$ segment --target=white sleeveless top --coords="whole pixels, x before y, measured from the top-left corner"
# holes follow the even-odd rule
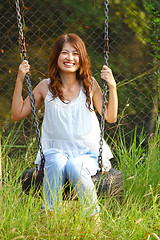
[[[99,154],[100,128],[98,119],[94,111],[92,113],[86,106],[86,96],[81,87],[81,89],[78,97],[69,103],[65,103],[61,101],[59,97],[55,97],[54,101],[51,93],[49,89],[44,102],[45,104],[45,108],[44,117],[42,125],[41,138],[42,148],[44,153],[51,149],[62,152],[66,154],[70,157],[75,157],[79,155],[83,154],[89,151]],[[104,168],[108,171],[111,167],[109,159],[113,158],[112,152],[104,140],[103,141],[103,151],[102,155]],[[37,165],[40,161],[40,154],[38,151],[37,157],[35,162]],[[93,110],[93,103],[91,107]]]

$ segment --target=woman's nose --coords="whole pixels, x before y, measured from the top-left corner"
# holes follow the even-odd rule
[[[68,53],[68,56],[67,56],[69,60],[72,60],[73,58],[73,54],[72,53]]]

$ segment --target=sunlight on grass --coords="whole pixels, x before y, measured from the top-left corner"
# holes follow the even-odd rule
[[[8,137],[2,137],[2,156],[3,184],[0,190],[0,239],[64,239],[107,239],[118,240],[122,239],[127,240],[131,239],[135,240],[146,239],[159,239],[160,235],[160,183],[159,179],[160,167],[160,147],[159,126],[157,123],[157,128],[155,134],[149,140],[146,146],[146,136],[142,133],[138,138],[135,131],[129,147],[126,146],[125,137],[122,131],[119,132],[119,140],[116,146],[116,156],[119,170],[122,172],[124,180],[123,187],[123,192],[121,198],[113,197],[100,198],[99,203],[101,207],[101,219],[102,223],[98,228],[95,221],[90,217],[84,214],[80,202],[76,200],[71,201],[63,201],[60,211],[55,210],[55,213],[45,212],[42,208],[42,197],[32,197],[32,194],[26,196],[22,191],[20,178],[24,170],[32,165],[33,152],[30,146],[23,154],[12,147],[18,137],[19,132],[13,129]],[[28,143],[32,146],[35,143]]]

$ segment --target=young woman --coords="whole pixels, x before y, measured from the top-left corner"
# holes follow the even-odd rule
[[[95,188],[91,178],[99,170],[98,163],[100,132],[99,123],[94,110],[93,105],[101,115],[102,103],[102,92],[97,82],[92,76],[90,68],[90,61],[83,41],[76,34],[67,34],[59,37],[53,45],[49,61],[49,78],[42,81],[37,85],[33,91],[35,102],[35,106],[37,109],[44,100],[45,106],[44,119],[43,119],[41,140],[45,158],[45,173],[43,186],[44,194],[44,206],[52,210],[56,206],[56,202],[60,202],[62,192],[62,188],[66,180],[69,180],[85,208],[87,214],[93,215],[99,213],[99,208]],[[11,116],[12,120],[18,121],[27,116],[31,113],[30,101],[28,96],[23,102],[22,93],[22,87],[25,76],[30,70],[30,66],[26,60],[20,64],[13,97],[12,106],[12,112]],[[110,123],[116,122],[118,104],[116,87],[116,83],[112,73],[111,69],[104,65],[101,71],[101,78],[107,81],[109,89],[109,98],[106,104],[105,119]],[[108,146],[104,140],[103,147],[103,163],[106,170],[110,170],[111,166],[109,159],[113,156]],[[40,165],[40,156],[38,152],[35,163]]]

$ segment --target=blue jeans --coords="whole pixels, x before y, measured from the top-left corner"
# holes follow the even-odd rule
[[[81,202],[85,209],[88,214],[93,215],[99,212],[99,209],[95,187],[92,181],[91,177],[97,173],[98,167],[98,157],[96,153],[88,152],[84,154],[78,156],[72,159],[62,152],[59,152],[51,149],[45,153],[45,173],[43,185],[44,202],[44,206],[52,210],[53,210],[56,205],[62,200],[62,192],[63,186],[67,179],[68,179]]]

